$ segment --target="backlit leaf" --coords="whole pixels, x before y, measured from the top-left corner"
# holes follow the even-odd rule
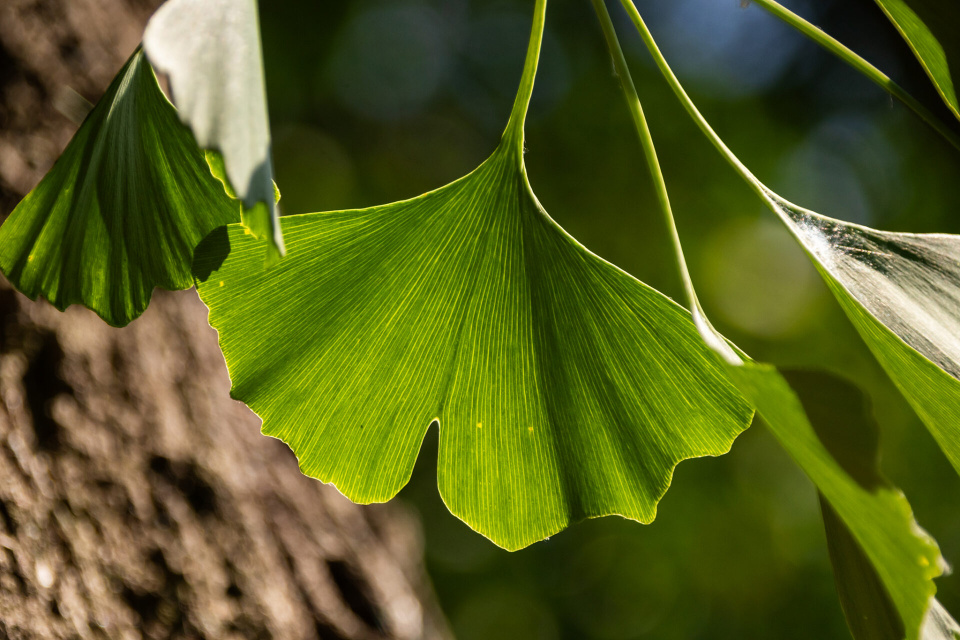
[[[936,589],[932,579],[943,573],[945,566],[935,542],[916,525],[910,507],[902,493],[886,484],[879,474],[877,433],[856,401],[861,395],[853,385],[819,374],[796,372],[789,375],[799,395],[775,367],[753,362],[732,350],[712,326],[700,307],[685,261],[652,141],[624,60],[617,64],[628,103],[637,106],[632,111],[669,226],[676,255],[698,331],[732,381],[766,422],[773,434],[818,488],[877,574],[882,587],[873,593],[886,591],[904,632],[896,637],[916,640],[922,630]],[[734,167],[779,214],[789,220],[783,201],[763,186],[732,153],[705,121],[676,79],[631,0],[623,0],[623,4],[666,78],[690,114]],[[594,4],[607,33],[613,31],[604,4],[598,0]],[[623,58],[618,46],[611,46],[615,61]]]
[[[810,255],[841,305],[875,356],[927,426],[955,468],[960,474],[960,307],[960,237],[943,234],[890,233],[838,221],[792,205],[771,192],[769,201]]]
[[[732,390],[684,311],[665,297],[587,251],[564,232],[540,208],[527,183],[519,154],[510,142],[466,178],[415,199],[371,209],[300,215],[282,219],[289,256],[267,273],[257,268],[256,244],[235,224],[215,234],[197,250],[198,288],[217,330],[233,383],[233,393],[263,418],[263,432],[283,439],[297,452],[303,472],[335,485],[355,502],[391,499],[409,479],[426,427],[436,419],[440,426],[439,481],[441,494],[452,512],[502,546],[513,550],[555,533],[572,521],[614,513],[649,523],[680,459],[726,453],[737,434],[749,424],[750,411]]]
[[[960,473],[960,297],[960,236],[882,232],[828,218],[792,204],[765,186],[731,151],[702,116],[670,68],[632,0],[620,0],[669,85],[697,125],[729,163],[783,221],[812,258],[830,288],[876,357],[930,430],[956,470]]]
[[[285,252],[274,195],[270,137],[256,0],[167,0],[152,17],[144,33],[144,49],[152,64],[169,76],[173,97],[184,123],[190,126],[201,148],[219,151],[224,160],[226,175],[232,188],[244,203],[243,222],[255,236],[268,242],[266,255],[269,262],[273,262]]]
[[[895,606],[869,558],[843,522],[821,495],[821,506],[827,541],[839,597],[854,640],[901,640],[906,636],[903,623]],[[960,626],[937,600],[932,599],[921,628],[919,640],[954,640],[960,633]]]
[[[531,190],[523,163],[523,123],[533,86],[544,22],[546,0],[538,0],[523,76],[507,129],[495,153],[469,176],[415,199],[369,209],[309,214],[282,219],[289,256],[269,272],[258,268],[256,244],[236,224],[214,233],[198,249],[194,271],[231,374],[232,394],[261,415],[264,433],[281,438],[295,450],[303,472],[333,484],[358,503],[388,500],[409,480],[426,428],[436,420],[440,430],[438,485],[451,512],[501,546],[515,550],[557,532],[573,521],[612,513],[649,523],[680,459],[725,453],[753,414],[727,381],[684,310],[668,299],[585,249],[548,217]]]
[[[155,286],[173,290],[192,287],[191,269],[194,248],[212,229],[239,220],[240,204],[227,197],[221,184],[213,177],[189,130],[181,124],[175,110],[162,93],[149,64],[139,50],[130,58],[45,178],[15,209],[0,229],[0,269],[18,290],[33,299],[41,295],[62,310],[74,303],[87,305],[113,326],[126,325],[146,309]]]
[[[844,470],[864,488],[874,491],[884,488],[895,491],[880,472],[880,435],[867,398],[856,386],[833,375],[806,371],[784,371],[783,374],[802,403],[809,419],[823,445]],[[827,542],[840,601],[854,640],[902,640],[907,636],[904,622],[880,575],[862,546],[843,520],[821,493],[820,500]],[[925,640],[952,640],[954,636],[940,633],[944,626],[937,623],[938,611],[944,614],[943,621],[953,621],[934,599],[926,614],[920,636]],[[931,585],[925,583],[922,588],[930,590]]]

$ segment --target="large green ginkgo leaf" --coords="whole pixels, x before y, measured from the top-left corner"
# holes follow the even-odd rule
[[[146,59],[138,50],[121,70],[97,106],[93,109],[50,172],[17,207],[0,229],[0,269],[17,289],[34,299],[41,294],[61,310],[74,303],[85,304],[113,326],[125,325],[145,311],[155,286],[173,290],[189,288],[193,283],[191,272],[194,247],[214,228],[240,220],[240,203],[229,198],[209,168],[190,131],[181,124],[174,108],[165,98]]]
[[[233,382],[232,393],[264,419],[263,432],[283,439],[297,452],[303,472],[335,485],[358,503],[392,498],[409,478],[426,428],[434,419],[440,423],[439,486],[451,511],[504,548],[516,549],[555,533],[571,521],[612,513],[649,523],[679,460],[724,453],[749,421],[751,412],[732,390],[684,311],[670,300],[582,248],[542,211],[528,186],[516,143],[507,139],[494,155],[466,178],[412,200],[370,209],[293,216],[282,219],[288,257],[267,273],[258,268],[256,243],[235,224],[202,244],[197,255],[198,291],[209,308]]]
[[[950,110],[960,119],[960,103],[958,99],[957,89],[960,70],[960,3],[955,0],[876,0],[877,3],[900,32],[917,57]]]
[[[358,503],[388,500],[408,481],[427,427],[436,420],[440,430],[438,485],[451,512],[501,546],[514,550],[553,534],[575,520],[614,513],[649,523],[680,459],[725,453],[753,415],[697,334],[689,315],[673,302],[580,246],[551,220],[534,197],[523,165],[523,122],[533,87],[546,2],[538,0],[523,78],[507,129],[495,153],[469,176],[412,200],[369,209],[292,216],[281,220],[289,254],[279,265],[266,272],[259,268],[256,242],[236,224],[213,234],[198,248],[195,268],[200,296],[208,306],[232,378],[232,393],[262,417],[264,433],[281,438],[297,452],[303,472],[333,484]]]
[[[284,244],[278,221],[278,211],[274,201],[272,159],[265,82],[261,50],[257,0],[167,0],[150,20],[144,34],[144,49],[151,62],[161,71],[168,74],[174,101],[184,122],[191,127],[200,146],[220,153],[224,161],[226,176],[233,190],[244,203],[243,222],[253,234],[267,243],[265,252],[268,262],[273,263],[284,253]]]

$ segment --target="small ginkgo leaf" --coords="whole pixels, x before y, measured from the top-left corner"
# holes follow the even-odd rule
[[[201,244],[197,255],[198,291],[209,308],[233,382],[232,393],[262,417],[264,433],[283,439],[297,452],[303,472],[335,485],[349,498],[364,503],[390,499],[409,479],[425,430],[434,419],[440,423],[439,487],[451,511],[502,547],[514,550],[557,532],[571,521],[613,513],[650,523],[678,460],[727,452],[735,436],[749,424],[751,412],[730,387],[684,311],[668,299],[587,251],[558,227],[539,206],[527,184],[518,151],[509,142],[466,178],[412,200],[370,209],[293,216],[282,219],[289,255],[267,273],[257,268],[256,244],[235,224]]]
[[[915,54],[948,107],[956,117],[960,119],[960,104],[957,91],[960,71],[960,4],[955,0],[875,0],[901,34]]]
[[[184,123],[190,126],[201,148],[219,151],[224,160],[226,175],[233,190],[243,202],[243,223],[257,237],[267,242],[267,260],[272,263],[285,252],[275,202],[268,116],[256,0],[167,0],[150,20],[144,34],[144,49],[151,62],[169,77],[173,97]]]
[[[853,412],[833,416],[823,407],[837,407],[836,395],[858,397],[855,387],[831,377],[829,384],[820,386],[820,392],[829,391],[832,401],[812,404],[810,395],[798,396],[784,377],[774,367],[747,361],[739,365],[726,365],[728,376],[753,404],[777,439],[805,472],[838,515],[875,570],[906,632],[898,638],[917,640],[936,590],[933,579],[943,573],[945,566],[936,543],[915,523],[909,503],[900,491],[889,486],[880,479],[875,460],[861,453],[864,448],[856,439],[864,437]],[[804,378],[820,374],[803,374]]]
[[[93,109],[50,172],[17,207],[0,229],[0,269],[15,287],[33,300],[42,295],[61,310],[74,303],[86,305],[113,326],[124,326],[145,311],[155,286],[172,290],[189,288],[193,283],[191,272],[194,247],[214,228],[239,220],[239,203],[230,199],[210,171],[189,130],[181,124],[173,107],[165,98],[145,57],[137,50],[121,70],[97,106]]]
[[[838,221],[792,205],[771,192],[770,202],[812,258],[837,299],[875,356],[927,426],[954,467],[960,474],[960,235],[891,233]]]

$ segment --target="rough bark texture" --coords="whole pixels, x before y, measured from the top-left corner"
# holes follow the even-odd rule
[[[302,476],[288,447],[260,435],[258,418],[230,398],[227,373],[204,308],[193,292],[158,293],[145,315],[125,329],[111,329],[84,308],[63,313],[14,293],[0,276],[0,638],[447,638],[448,634],[425,579],[416,518],[397,506],[357,507],[333,489]],[[0,217],[4,217],[49,168],[77,126],[64,116],[77,94],[94,101],[135,46],[156,0],[0,0]]]

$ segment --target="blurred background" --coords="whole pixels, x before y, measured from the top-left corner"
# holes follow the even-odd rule
[[[614,517],[582,523],[523,552],[505,553],[446,512],[435,486],[436,429],[430,430],[412,482],[400,496],[422,514],[428,569],[453,630],[460,639],[848,638],[831,575],[815,490],[761,424],[754,425],[724,458],[682,462],[654,524],[645,526]],[[518,82],[532,14],[532,0],[375,0],[335,2],[288,0],[260,4],[277,180],[285,214],[370,206],[411,197],[460,177],[485,160],[499,140]],[[636,0],[666,56],[704,114],[738,156],[772,188],[794,202],[836,218],[895,231],[960,233],[960,154],[887,94],[757,6],[735,0]],[[618,3],[609,4],[651,125],[693,276],[706,311],[721,331],[757,360],[832,370],[862,385],[874,404],[882,432],[883,472],[908,495],[920,524],[938,540],[948,561],[960,563],[960,481],[925,429],[885,376],[794,241],[695,128],[656,70]],[[527,130],[527,162],[532,185],[549,214],[591,250],[677,300],[682,293],[647,171],[589,1],[553,0]],[[921,68],[872,0],[791,0],[783,3],[825,29],[885,71],[952,125]],[[939,579],[938,598],[955,614],[960,613],[960,577]]]

